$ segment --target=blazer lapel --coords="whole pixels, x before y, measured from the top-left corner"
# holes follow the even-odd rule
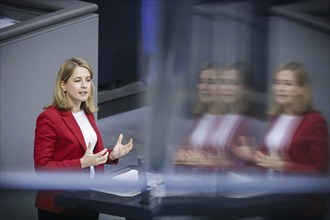
[[[61,113],[64,121],[68,127],[72,132],[78,140],[81,145],[85,150],[87,149],[85,141],[82,133],[79,126],[74,117],[70,111],[62,111]]]

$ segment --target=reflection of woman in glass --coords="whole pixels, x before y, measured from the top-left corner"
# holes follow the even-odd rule
[[[217,95],[219,75],[219,71],[217,63],[213,62],[209,62],[204,65],[199,72],[197,80],[197,91],[196,100],[195,104],[193,108],[193,113],[195,117],[195,122],[192,129],[189,134],[185,142],[183,147],[175,152],[174,162],[178,164],[184,164],[195,165],[198,163],[204,163],[205,159],[202,155],[201,149],[205,147],[208,141],[208,134],[212,132],[213,128],[216,124],[216,114],[214,111],[214,106],[217,99]]]
[[[274,170],[292,173],[308,174],[327,173],[328,165],[328,148],[327,125],[326,121],[319,112],[313,109],[311,99],[311,91],[308,76],[302,64],[290,62],[279,67],[274,76],[273,93],[273,98],[269,113],[273,117],[269,128],[265,136],[261,150],[254,155],[254,159],[257,165]]]
[[[216,97],[218,86],[218,80],[219,76],[218,69],[218,64],[214,62],[209,62],[204,65],[201,69],[198,75],[197,84],[197,99],[195,105],[193,109],[193,113],[197,116],[201,116],[205,113],[211,113],[215,102],[217,101],[217,95]]]
[[[280,66],[274,74],[273,93],[272,101],[269,112],[272,118],[269,126],[265,134],[259,151],[253,152],[250,146],[241,146],[235,149],[235,154],[240,157],[253,163],[262,168],[266,168],[268,172],[273,178],[279,175],[305,174],[327,174],[328,166],[328,148],[327,125],[325,120],[319,112],[313,109],[311,99],[311,91],[308,76],[303,65],[295,62],[289,62]],[[321,194],[315,196],[312,194],[303,199],[301,198],[300,211],[294,214],[295,210],[289,211],[280,216],[273,216],[269,219],[305,219],[322,220],[326,202]]]
[[[286,63],[277,70],[274,79],[274,99],[269,113],[274,116],[271,126],[266,136],[264,143],[265,147],[268,151],[268,155],[261,153],[256,154],[256,163],[263,167],[279,170],[295,172],[313,173],[326,172],[328,167],[327,150],[327,125],[325,120],[320,113],[312,109],[311,96],[311,92],[309,83],[307,73],[302,65],[297,63]]]
[[[178,151],[175,158],[177,163],[226,168],[232,167],[230,148],[239,138],[250,137],[248,125],[249,123],[244,114],[247,113],[248,108],[246,96],[248,90],[246,76],[246,69],[244,65],[240,63],[229,63],[223,65],[220,71],[217,71],[216,87],[214,88],[213,101],[209,111],[202,116],[196,123],[194,128],[187,139],[186,148]]]

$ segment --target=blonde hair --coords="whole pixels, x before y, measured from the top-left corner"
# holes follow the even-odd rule
[[[58,73],[54,90],[53,98],[53,102],[52,105],[54,105],[57,109],[64,110],[70,110],[72,107],[67,100],[65,92],[62,90],[61,86],[61,82],[62,82],[66,83],[68,80],[72,75],[77,66],[85,68],[89,71],[91,79],[92,79],[94,74],[92,69],[88,62],[83,59],[78,57],[74,57],[67,60],[62,64],[58,72]],[[81,103],[81,108],[84,110],[92,113],[98,111],[98,107],[95,106],[94,101],[94,85],[92,81],[91,82],[91,91],[90,95],[86,101]]]
[[[303,64],[295,62],[288,62],[283,64],[278,67],[274,74],[274,79],[278,74],[279,72],[283,71],[288,70],[292,72],[296,80],[297,85],[301,87],[305,87],[305,93],[302,95],[297,97],[297,99],[294,104],[293,109],[293,113],[299,115],[305,113],[311,109],[312,109],[312,98],[309,79],[308,74]],[[276,115],[280,114],[284,112],[284,108],[275,100],[274,94],[272,94],[272,98],[270,107],[268,113],[270,115]],[[274,93],[274,91],[271,92]]]

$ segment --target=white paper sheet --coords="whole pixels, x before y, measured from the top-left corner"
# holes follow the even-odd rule
[[[16,24],[21,22],[20,21],[9,18],[8,17],[0,16],[0,29]]]
[[[125,197],[131,197],[140,194],[141,190],[138,180],[138,170],[134,169],[130,170],[115,176],[110,179],[110,181],[113,180],[126,181],[130,183],[136,183],[136,187],[132,186],[133,187],[124,187],[121,189],[117,188],[113,189],[109,188],[92,188],[92,190],[98,191],[115,195]],[[162,183],[162,179],[160,175],[149,173],[147,171],[146,175],[148,188],[156,187],[157,185]]]

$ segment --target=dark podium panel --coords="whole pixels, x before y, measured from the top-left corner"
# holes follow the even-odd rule
[[[105,214],[123,217],[130,219],[151,219],[163,216],[194,216],[209,217],[212,219],[224,219],[228,220],[255,217],[268,217],[281,219],[302,214],[306,210],[316,205],[316,206],[325,208],[328,194],[326,187],[328,179],[319,178],[311,179],[298,179],[303,181],[301,183],[289,179],[276,181],[265,181],[265,179],[260,179],[250,182],[232,182],[228,179],[225,180],[230,185],[221,184],[221,188],[227,188],[227,191],[208,192],[202,192],[197,190],[196,185],[186,178],[181,182],[172,182],[170,177],[165,182],[161,183],[151,190],[132,196],[120,196],[107,192],[91,190],[66,190],[59,193],[55,200],[58,205],[69,208],[85,208],[92,209]],[[168,188],[164,191],[161,190],[164,185]],[[145,175],[138,175],[141,184],[141,176],[145,177]],[[183,191],[178,190],[181,184]],[[123,174],[124,172],[117,172],[117,174]],[[206,183],[205,187],[211,187]],[[188,191],[183,190],[189,187]],[[194,191],[189,191],[191,187]],[[251,193],[257,189],[256,193]],[[221,179],[226,176],[220,176]],[[209,182],[204,178],[205,182]]]
[[[105,193],[93,191],[64,191],[57,196],[56,201],[59,205],[70,208],[84,207],[96,210],[101,213],[118,216],[125,217],[129,219],[152,219],[158,216],[201,216],[218,217],[222,219],[234,219],[254,217],[275,217],[288,216],[292,213],[299,213],[302,211],[307,199],[314,196],[310,194],[276,194],[259,196],[247,198],[228,198],[220,196],[210,197],[200,196],[162,197],[164,198],[151,197],[149,205],[144,205],[140,203],[140,195],[132,197],[122,197]]]

